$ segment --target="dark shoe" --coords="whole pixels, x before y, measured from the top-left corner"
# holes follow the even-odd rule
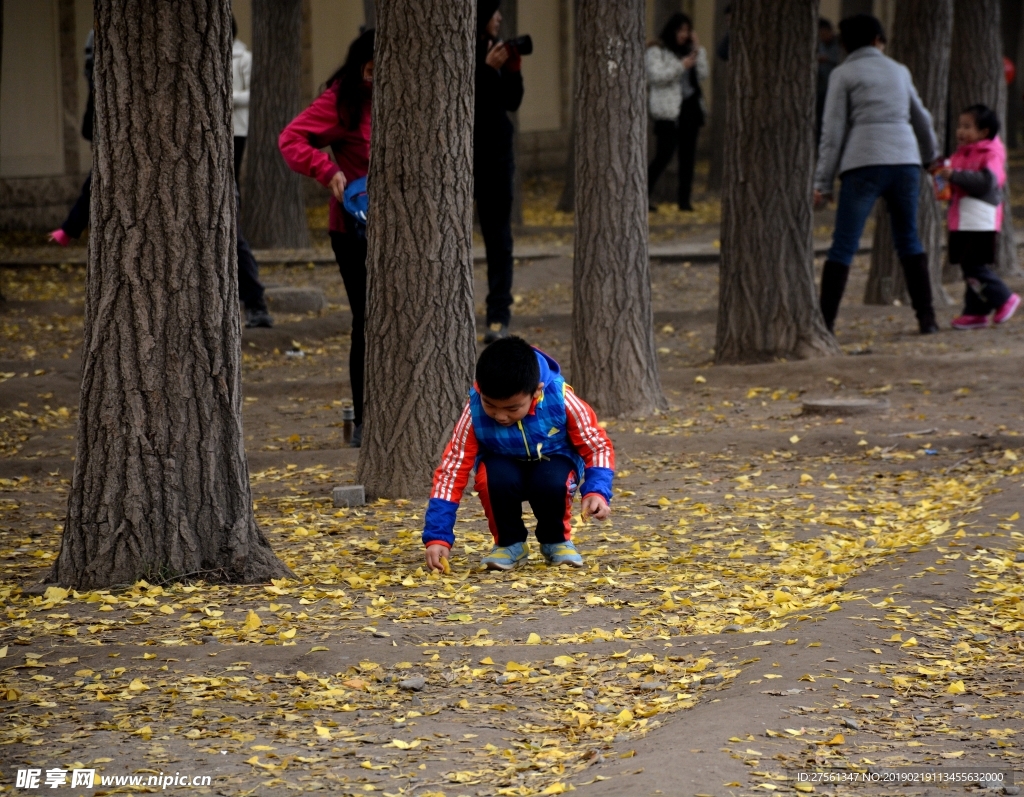
[[[926,252],[901,259],[907,290],[919,324],[919,328],[922,334],[932,334],[938,331],[932,300],[931,283],[928,267],[928,258]]]
[[[483,340],[485,344],[489,344],[506,337],[509,335],[508,325],[495,322],[489,325],[488,330],[485,332]]]
[[[842,298],[848,278],[850,267],[844,264],[833,261],[826,261],[823,267],[821,283],[820,306],[827,328],[834,333],[834,324]]]
[[[265,308],[261,309],[252,309],[246,308],[246,328],[273,328],[273,320],[270,314]]]
[[[362,424],[356,424],[354,426],[352,435],[349,446],[353,448],[360,448],[363,428]]]

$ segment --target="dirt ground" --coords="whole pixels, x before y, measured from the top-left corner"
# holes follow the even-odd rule
[[[353,481],[356,452],[343,446],[340,407],[348,397],[347,348],[350,319],[338,273],[331,267],[264,269],[267,284],[321,286],[331,305],[322,315],[278,316],[275,329],[244,331],[244,422],[258,521],[299,580],[252,587],[141,583],[115,592],[29,594],[57,552],[74,449],[84,273],[81,267],[8,269],[0,277],[0,483],[0,790],[14,794],[16,769],[96,769],[99,776],[211,776],[198,793],[278,795],[311,790],[341,795],[580,795],[956,794],[978,785],[881,781],[893,767],[927,766],[948,772],[1023,771],[1024,538],[1022,534],[1024,316],[994,330],[955,333],[947,326],[957,307],[942,307],[943,333],[921,339],[908,308],[861,305],[868,260],[860,257],[837,326],[846,357],[737,367],[712,366],[717,290],[715,266],[671,262],[653,267],[657,341],[669,412],[639,419],[606,419],[619,455],[613,521],[578,525],[576,538],[588,565],[580,571],[551,570],[534,550],[528,566],[508,574],[484,573],[477,564],[489,541],[479,503],[469,496],[460,513],[452,576],[425,575],[421,567],[422,501],[383,501],[348,511],[331,507],[330,487]],[[571,259],[555,258],[517,264],[514,329],[569,366]],[[806,397],[886,398],[885,411],[841,417],[801,414]],[[161,791],[161,786],[98,785],[82,794]],[[871,771],[874,784],[850,780]]]

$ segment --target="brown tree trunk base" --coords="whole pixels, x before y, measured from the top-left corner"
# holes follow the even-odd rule
[[[378,4],[369,221],[368,227],[365,420],[357,474],[369,497],[424,497],[429,491],[431,476],[469,392],[475,360],[475,345],[472,252],[472,142],[476,9],[472,0],[403,0]],[[436,42],[445,42],[445,58],[437,58]]]
[[[141,578],[163,581],[184,578],[253,583],[291,575],[255,524],[241,424],[240,341],[231,127],[231,20],[228,0],[182,0],[173,7],[136,0],[98,0],[95,15],[95,94],[96,118],[82,384],[75,465],[62,544],[51,577],[63,585],[84,589],[130,584]]]
[[[726,118],[719,301],[715,356],[716,362],[754,362],[783,358],[807,358],[840,354],[841,348],[826,328],[819,306],[814,280],[812,187],[815,119],[815,75],[814,46],[817,27],[817,2],[813,0],[752,0],[734,5],[730,44],[729,97]],[[780,69],[788,78],[779,82]]]
[[[579,0],[576,17],[577,81],[575,112],[575,156],[576,222],[573,284],[572,347],[572,381],[578,393],[604,415],[636,415],[667,407],[659,380],[653,328],[653,316],[648,249],[648,217],[646,167],[646,78],[644,70],[644,0]]]

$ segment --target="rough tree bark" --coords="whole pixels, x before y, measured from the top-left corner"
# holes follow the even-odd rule
[[[812,181],[814,161],[817,0],[745,0],[734,4],[730,37],[729,91],[726,117],[719,301],[715,358],[720,362],[760,361],[780,357],[809,357],[841,353],[821,316],[814,285],[812,230]]]
[[[959,111],[972,104],[983,103],[995,109],[1001,121],[1006,119],[1007,90],[1002,59],[1001,14],[1000,0],[954,0],[954,32],[950,63],[950,113],[954,128]],[[998,245],[996,269],[1001,274],[1015,273],[1019,271],[1010,200],[1010,185],[1008,180],[1004,189],[1003,223]]]
[[[646,80],[644,68],[644,0],[578,0],[576,18],[575,168],[576,210],[572,331],[572,379],[577,391],[604,415],[641,414],[666,406],[659,380],[655,347],[648,249],[646,163]]]
[[[901,0],[896,4],[893,28],[887,50],[891,56],[908,67],[923,103],[932,115],[939,142],[939,152],[945,151],[945,126],[949,81],[950,49],[953,25],[953,0]],[[875,213],[876,223],[872,248],[871,267],[865,291],[864,304],[891,305],[896,300],[909,305],[909,296],[892,237],[890,217],[885,202],[878,202]],[[951,304],[952,300],[942,285],[943,266],[944,210],[935,199],[930,178],[922,174],[919,202],[918,225],[920,238],[929,258],[929,267],[935,304]]]
[[[474,0],[396,0],[378,5],[369,195],[366,389],[364,430],[357,474],[370,496],[423,496],[429,488],[432,470],[467,396],[475,361],[474,303],[472,261],[472,143],[476,9]],[[444,42],[445,58],[437,58],[436,42]]]
[[[98,0],[95,7],[95,137],[83,365],[77,452],[62,545],[51,578],[79,590],[189,575],[209,580],[254,583],[290,574],[255,523],[241,425],[240,340],[235,249],[235,202],[232,172],[231,91],[231,24],[229,0],[185,0],[156,4],[142,0]]]
[[[731,4],[731,0],[715,0],[714,41],[707,45],[708,55],[713,64],[712,73],[710,118],[709,129],[710,160],[707,182],[707,191],[716,193],[721,190],[724,167],[724,135],[726,108],[728,93],[728,62],[718,58],[717,47],[729,29],[728,18],[725,11]]]
[[[299,113],[302,93],[302,0],[252,0],[253,54],[250,119],[246,151],[247,165],[246,187],[243,192],[242,227],[251,245],[256,248],[307,248],[310,242],[301,176],[288,168],[276,145],[281,130]]]

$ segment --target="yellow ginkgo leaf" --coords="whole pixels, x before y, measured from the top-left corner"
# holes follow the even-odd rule
[[[530,645],[534,645],[541,644],[541,637],[536,633],[530,633],[527,639],[526,644]]]
[[[262,624],[262,622],[258,614],[254,611],[250,609],[242,626],[242,630],[246,632],[252,632],[260,628]]]

